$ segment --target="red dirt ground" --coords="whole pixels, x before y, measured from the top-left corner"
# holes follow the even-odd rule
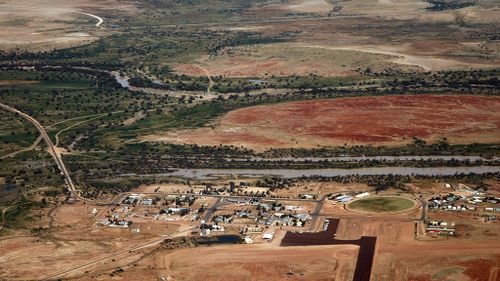
[[[414,137],[434,141],[446,137],[450,143],[492,143],[500,141],[500,97],[461,95],[394,95],[387,96],[348,98],[293,102],[244,108],[230,112],[219,120],[215,129],[207,128],[179,132],[176,136],[166,140],[181,143],[195,143],[207,145],[241,145],[258,149],[273,147],[315,147],[319,146],[372,144],[377,145],[399,145],[412,142]]]
[[[468,276],[473,280],[488,280],[490,277],[490,271],[497,266],[496,265],[500,264],[500,256],[498,256],[495,261],[483,259],[479,259],[473,260],[466,262],[462,262],[464,263],[460,264],[466,268],[464,274]]]

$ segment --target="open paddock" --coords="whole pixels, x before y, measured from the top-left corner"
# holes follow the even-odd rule
[[[273,247],[267,244],[243,245],[192,248],[176,250],[172,252],[162,251],[155,255],[156,264],[160,276],[169,277],[173,280],[185,281],[192,280],[216,280],[220,281],[239,280],[245,281],[256,280],[326,280],[332,278],[336,280],[351,280],[358,250],[358,246],[352,245],[294,247]],[[290,271],[294,272],[292,276],[286,274]]]
[[[412,281],[451,280],[460,281],[495,281],[499,280],[498,269],[500,265],[500,255],[497,249],[488,250],[487,244],[480,245],[474,244],[465,244],[461,242],[432,242],[425,246],[421,245],[394,247],[389,250],[382,250],[377,256],[373,273],[374,278],[392,281],[397,281],[401,280]]]

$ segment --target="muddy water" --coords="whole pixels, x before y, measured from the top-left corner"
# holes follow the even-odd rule
[[[209,179],[221,176],[247,176],[252,177],[273,176],[285,178],[291,178],[317,176],[331,177],[338,176],[363,175],[386,175],[390,174],[395,175],[410,176],[414,175],[427,176],[449,176],[457,174],[475,174],[500,173],[500,166],[476,166],[474,167],[439,167],[425,168],[405,167],[377,167],[350,169],[310,169],[306,170],[284,169],[256,170],[258,169],[179,169],[170,173],[158,174],[158,176],[167,176],[197,179]]]
[[[117,82],[124,88],[129,89],[130,87],[130,85],[128,81],[125,77],[121,77],[118,73],[112,73],[114,76]]]

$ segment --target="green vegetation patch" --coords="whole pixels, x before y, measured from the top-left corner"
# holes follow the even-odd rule
[[[349,206],[350,208],[365,211],[375,212],[379,213],[384,212],[396,212],[405,210],[411,208],[414,204],[414,202],[408,199],[399,197],[373,197],[371,198],[363,199],[352,202]]]

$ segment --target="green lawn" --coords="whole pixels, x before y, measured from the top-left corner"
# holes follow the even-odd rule
[[[381,212],[393,212],[402,211],[411,208],[414,204],[414,202],[410,200],[405,198],[395,197],[370,197],[372,198],[363,199],[352,202],[349,206],[350,208],[365,211],[376,212],[380,213]]]

